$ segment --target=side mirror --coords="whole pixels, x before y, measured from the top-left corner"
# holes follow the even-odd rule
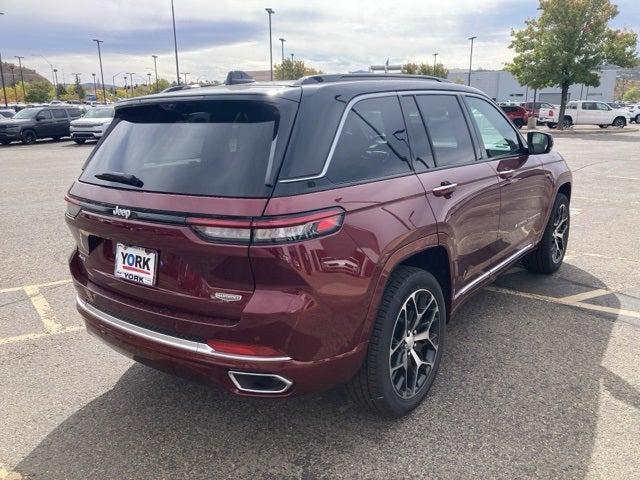
[[[554,143],[553,138],[550,134],[542,132],[534,131],[530,131],[527,135],[528,150],[530,154],[534,155],[539,154],[544,154],[549,153],[552,149]]]

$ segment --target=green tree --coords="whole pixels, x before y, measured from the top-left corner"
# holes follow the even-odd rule
[[[304,61],[298,60],[293,61],[286,58],[282,63],[274,66],[274,78],[277,80],[295,80],[305,76],[322,74],[321,71],[308,67],[306,67]]]
[[[56,97],[59,98],[63,96],[67,95],[67,91],[64,85],[64,84],[59,83],[57,86],[57,88]]]
[[[405,64],[402,66],[402,73],[404,74],[408,74],[413,75],[418,73],[418,70],[419,66],[415,63],[410,63],[412,62]]]
[[[524,29],[511,32],[512,40],[510,47],[517,53],[507,68],[521,84],[536,89],[558,85],[561,89],[560,119],[564,118],[568,91],[571,85],[578,83],[594,87],[599,85],[598,67],[606,63],[612,63],[622,67],[630,67],[637,63],[636,47],[637,43],[637,33],[624,30],[615,30],[609,27],[609,21],[618,15],[618,8],[609,0],[540,0],[540,17],[526,20]],[[561,121],[558,128],[564,128]]]
[[[435,76],[441,78],[446,78],[449,72],[442,63],[435,64],[435,70],[433,64],[421,63],[418,68],[418,74],[422,75]]]
[[[53,95],[52,86],[50,83],[42,81],[38,81],[26,84],[25,83],[26,89],[26,102],[43,103],[47,102],[51,99]]]
[[[640,101],[640,88],[634,86],[629,89],[625,92],[623,96],[623,100],[629,102],[636,102]]]
[[[81,84],[79,78],[80,77],[76,77],[74,88],[74,91],[77,96],[80,100],[84,99],[86,95],[84,88]]]

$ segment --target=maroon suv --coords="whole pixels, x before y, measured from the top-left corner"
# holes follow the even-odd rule
[[[502,111],[481,91],[432,78],[410,76],[320,75],[286,83],[206,87],[132,99],[118,104],[113,122],[68,192],[66,220],[78,246],[69,260],[80,310],[88,330],[117,350],[145,364],[168,372],[211,381],[238,395],[282,397],[329,388],[344,382],[357,401],[383,415],[400,416],[419,405],[433,381],[443,353],[446,322],[469,296],[519,259],[533,272],[550,273],[558,269],[565,255],[569,229],[570,172],[560,154],[550,152],[553,138],[542,132],[529,132],[526,142]]]

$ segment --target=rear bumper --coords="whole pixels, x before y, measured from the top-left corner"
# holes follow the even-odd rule
[[[88,332],[96,336],[120,353],[151,367],[173,374],[218,385],[235,394],[246,396],[271,397],[284,397],[324,390],[349,380],[359,368],[363,361],[366,350],[366,343],[360,344],[352,351],[333,357],[315,361],[300,361],[287,357],[261,357],[232,355],[216,352],[207,345],[199,342],[175,337],[143,328],[106,313],[91,305],[87,300],[77,296],[77,307],[84,319]],[[265,393],[241,391],[230,376],[229,372],[268,374],[281,377],[291,384],[281,393]]]

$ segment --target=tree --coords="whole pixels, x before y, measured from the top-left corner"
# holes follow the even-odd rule
[[[623,100],[629,102],[636,102],[640,101],[640,88],[634,86],[625,92],[623,96]]]
[[[435,71],[433,64],[423,63],[417,64],[412,62],[402,65],[402,73],[405,74],[415,75],[416,74],[421,75],[434,76],[442,78],[446,78],[449,72],[441,62],[435,66]]]
[[[417,74],[419,66],[415,63],[410,62],[402,66],[402,73],[405,74],[409,74],[413,75]]]
[[[305,76],[322,74],[321,71],[308,67],[306,67],[304,61],[300,60],[294,60],[285,59],[282,63],[274,66],[274,78],[277,80],[295,80]]]
[[[67,94],[67,91],[64,85],[64,84],[59,83],[57,86],[57,88],[56,97],[59,98]]]
[[[534,89],[555,86],[561,87],[561,102],[559,118],[564,119],[568,91],[571,85],[578,83],[594,87],[599,85],[598,67],[606,63],[612,63],[622,67],[631,67],[637,63],[636,47],[637,43],[637,33],[624,30],[614,30],[608,26],[610,20],[617,16],[618,8],[608,0],[540,0],[540,17],[526,20],[524,29],[511,32],[512,40],[510,47],[517,53],[507,68],[517,79],[520,83]],[[560,120],[558,128],[563,129],[563,124]]]
[[[26,96],[25,98],[26,102],[43,103],[47,102],[51,99],[52,95],[52,88],[51,83],[39,81],[26,84]]]
[[[76,77],[74,88],[75,93],[80,100],[84,99],[86,95],[85,91],[83,87],[80,82],[79,77]]]

